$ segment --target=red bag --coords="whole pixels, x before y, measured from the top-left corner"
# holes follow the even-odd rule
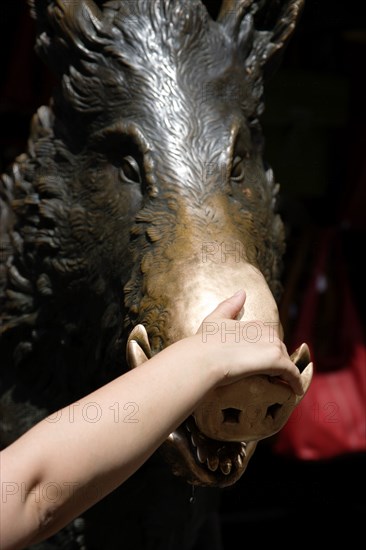
[[[314,376],[308,392],[295,410],[287,423],[274,440],[273,449],[275,453],[304,460],[316,460],[327,459],[350,453],[366,451],[366,345],[362,324],[352,296],[338,233],[331,230],[324,230],[317,241],[317,255],[315,259],[314,270],[310,277],[310,282],[305,290],[298,321],[291,346],[291,351],[305,341],[309,346],[314,364]]]

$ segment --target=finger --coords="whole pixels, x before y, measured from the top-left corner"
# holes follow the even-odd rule
[[[230,297],[218,304],[218,306],[207,316],[205,320],[217,319],[218,318],[231,319],[235,319],[236,317],[243,307],[246,299],[246,295],[245,290],[240,290]]]

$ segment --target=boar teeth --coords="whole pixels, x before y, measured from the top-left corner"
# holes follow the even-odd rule
[[[230,474],[232,467],[232,462],[229,458],[222,462],[220,462],[220,468],[223,474],[226,475]]]
[[[242,442],[241,445],[241,447],[239,453],[243,458],[246,457],[246,443]]]
[[[205,466],[212,472],[220,471],[223,475],[228,476],[234,470],[243,468],[246,455],[246,442],[235,443],[235,446],[227,446],[221,441],[214,441],[197,432],[194,422],[190,420],[185,423],[186,432],[186,436],[188,440],[190,439],[192,445],[195,450],[195,455],[197,462]]]
[[[235,459],[235,462],[238,467],[241,468],[243,464],[243,462],[242,458],[239,453]]]
[[[214,472],[215,471],[216,471],[219,465],[219,458],[216,456],[211,456],[207,458],[207,465],[210,470]]]
[[[197,447],[197,452],[196,450],[197,456],[197,457],[200,463],[205,463],[207,458],[207,454],[203,448]]]

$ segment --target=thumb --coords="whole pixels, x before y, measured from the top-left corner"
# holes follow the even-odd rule
[[[231,319],[235,319],[243,307],[246,299],[246,293],[244,289],[240,290],[230,297],[219,303],[217,307],[207,316],[205,320],[208,320],[220,318]]]

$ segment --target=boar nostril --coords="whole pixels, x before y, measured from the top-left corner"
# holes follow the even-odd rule
[[[241,411],[241,410],[234,408],[225,408],[227,409],[222,409],[223,417],[223,423],[230,423],[232,424],[239,423],[239,419]]]
[[[274,420],[278,410],[282,407],[282,405],[278,403],[277,403],[270,405],[267,409],[266,417],[271,416]]]

